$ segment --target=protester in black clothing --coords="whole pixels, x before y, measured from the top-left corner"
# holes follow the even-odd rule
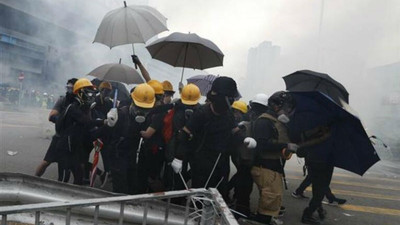
[[[139,154],[138,168],[139,186],[139,193],[153,192],[157,192],[164,191],[164,186],[162,180],[162,175],[161,173],[165,163],[165,146],[162,134],[163,122],[164,117],[167,112],[163,111],[165,112],[152,113],[150,120],[151,120],[150,124],[146,130],[140,132],[143,139],[143,143],[142,148]]]
[[[234,189],[233,198],[233,208],[237,211],[247,216],[247,218],[250,214],[250,195],[252,191],[253,187],[253,182],[250,171],[252,164],[252,157],[247,153],[251,153],[252,150],[247,149],[247,148],[243,142],[243,139],[237,138],[232,140],[231,151],[231,159],[237,170],[237,171],[232,177],[229,181],[228,186],[228,190]],[[238,125],[240,129],[237,135],[244,137],[251,137],[252,123],[248,121],[244,121],[244,115],[248,112],[248,108],[245,102],[240,101],[236,101],[232,104],[232,108],[235,119],[235,121]]]
[[[111,127],[114,126],[118,118],[117,111],[113,109],[107,114],[107,118],[103,120],[93,120],[91,117],[91,107],[94,102],[94,98],[95,92],[92,84],[87,78],[80,78],[74,85],[73,93],[77,96],[73,102],[68,106],[62,116],[56,121],[56,132],[59,134],[60,138],[56,146],[59,157],[59,163],[63,165],[64,168],[71,168],[74,178],[74,184],[83,184],[84,166],[87,162],[85,149],[87,149],[86,144],[96,139],[90,135],[90,130],[96,127],[100,127],[106,124]]]
[[[313,213],[317,211],[320,219],[323,220],[326,216],[326,212],[322,207],[322,201],[324,197],[329,191],[329,187],[333,172],[332,153],[334,149],[333,142],[331,133],[334,132],[334,125],[327,125],[325,126],[319,126],[310,130],[301,132],[296,138],[300,143],[301,148],[297,152],[297,157],[306,157],[306,163],[312,185],[312,192],[313,196],[310,201],[309,205],[303,212],[302,219],[301,221],[306,224],[320,224],[319,220],[313,217]],[[299,134],[294,123],[289,125],[294,132],[293,133]]]
[[[75,97],[73,93],[73,87],[77,79],[73,78],[67,81],[66,88],[66,95],[59,98],[53,108],[50,112],[48,118],[50,122],[56,123],[60,115],[64,112],[68,105],[72,103]],[[57,162],[57,156],[56,145],[59,138],[58,134],[54,135],[44,158],[37,168],[35,172],[35,176],[41,177],[49,165],[54,162]],[[58,163],[58,180],[61,181],[68,182],[70,175],[70,170],[61,167]]]
[[[95,99],[95,106],[92,111],[92,119],[104,119],[107,117],[107,113],[113,108],[113,101],[110,97],[112,92],[112,87],[111,83],[107,81],[102,81],[98,87],[99,93]],[[103,147],[100,152],[101,154],[104,168],[104,172],[97,170],[98,175],[100,175],[103,182],[107,182],[107,178],[110,172],[110,133],[104,133],[99,137],[103,143]],[[86,175],[88,175],[88,171],[90,171],[92,167],[92,163],[88,163],[86,170]],[[89,153],[93,149],[89,148]]]
[[[166,149],[166,160],[170,166],[167,166],[164,178],[164,183],[167,190],[181,190],[186,188],[185,183],[191,178],[190,173],[188,170],[188,164],[192,156],[189,151],[180,156],[181,160],[176,159],[174,162],[174,156],[177,149],[177,137],[179,132],[184,126],[199,106],[198,102],[201,96],[199,88],[193,84],[189,84],[184,86],[181,92],[181,98],[174,104],[174,108],[169,111],[164,120],[165,121],[165,126],[163,130]],[[180,171],[175,169],[179,167],[183,169]]]
[[[111,134],[110,141],[111,149],[110,160],[111,164],[110,168],[112,175],[113,192],[129,194],[135,194],[139,193],[138,186],[138,182],[137,153],[140,149],[141,138],[140,131],[146,130],[149,125],[150,121],[148,114],[154,105],[155,101],[154,91],[153,88],[146,84],[139,84],[131,94],[133,102],[130,106],[121,107],[118,111],[118,121],[115,127],[105,129],[106,132]]]
[[[222,196],[226,198],[228,194],[227,189],[227,184],[229,173],[229,144],[232,139],[232,135],[239,130],[236,125],[230,107],[237,95],[236,83],[232,78],[226,77],[219,77],[214,80],[211,89],[207,96],[211,103],[201,106],[193,115],[188,122],[178,134],[179,147],[175,158],[171,164],[175,171],[181,171],[181,164],[173,163],[177,160],[182,160],[182,156],[188,150],[193,151],[194,156],[190,164],[192,172],[192,187],[197,188],[202,188],[217,187]],[[192,144],[197,148],[188,148],[188,144]]]

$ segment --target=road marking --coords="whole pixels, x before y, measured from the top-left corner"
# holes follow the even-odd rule
[[[0,128],[5,127],[9,127],[20,128],[24,128],[28,127],[33,128],[41,128],[44,126],[30,125],[24,125],[8,124],[0,124]]]
[[[389,190],[400,191],[400,189],[399,187],[383,186],[385,185],[376,184],[376,183],[372,186],[364,183],[358,182],[349,182],[333,180],[332,179],[331,183],[335,184],[351,186],[364,187],[369,188],[380,189]],[[286,178],[291,179],[299,180],[303,180],[305,178],[298,176],[286,176]]]
[[[341,173],[334,172],[333,177],[343,177],[357,179],[373,180],[383,181],[396,182],[400,183],[400,179],[383,178],[381,177],[362,177],[354,175]],[[294,172],[296,172],[296,175],[300,174],[299,171],[300,170],[286,169],[285,170],[285,171]]]
[[[337,194],[349,196],[353,196],[370,198],[387,200],[400,201],[400,196],[396,196],[384,195],[370,193],[360,192],[350,191],[346,190],[332,189],[333,194]],[[311,186],[310,188],[309,186],[306,190],[311,192],[312,190]]]
[[[394,216],[400,216],[400,210],[387,208],[371,207],[367,206],[351,205],[346,204],[344,205],[339,206],[339,207],[345,210],[355,211],[362,212],[377,214],[391,215]]]

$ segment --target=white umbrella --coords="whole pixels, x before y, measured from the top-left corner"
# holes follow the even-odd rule
[[[93,42],[101,43],[111,48],[119,45],[130,44],[139,43],[144,43],[151,38],[159,33],[167,30],[166,19],[162,14],[152,7],[139,5],[135,5],[127,6],[124,0],[124,7],[113,10],[106,14],[101,23],[97,31],[95,38]]]
[[[87,75],[93,76],[99,78],[100,80],[115,81],[116,81],[128,84],[137,84],[144,83],[144,80],[140,74],[133,68],[129,66],[123,64],[117,63],[112,63],[108,64],[105,64],[98,67],[93,70],[89,73]]]

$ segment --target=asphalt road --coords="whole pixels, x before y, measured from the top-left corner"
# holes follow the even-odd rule
[[[331,184],[332,191],[339,197],[347,199],[347,203],[341,206],[324,205],[329,214],[323,224],[330,225],[351,225],[355,224],[370,225],[400,225],[400,163],[381,161],[375,165],[362,177],[337,168]],[[41,109],[4,110],[4,107],[0,112],[0,172],[15,172],[33,175],[36,167],[42,160],[49,144],[54,128],[52,124],[46,120],[49,110]],[[303,178],[302,169],[303,162],[294,157],[287,163],[286,169],[288,189],[284,194],[284,204],[288,210],[281,219],[284,223],[293,225],[300,224],[300,220],[303,209],[307,206],[308,200],[295,199],[289,195],[299,185]],[[43,176],[47,178],[56,179],[57,175],[56,165],[51,165]],[[256,209],[258,194],[255,188],[252,194],[252,210]],[[311,197],[311,189],[307,189],[306,195]]]

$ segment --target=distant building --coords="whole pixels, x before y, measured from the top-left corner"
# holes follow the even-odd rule
[[[265,41],[255,47],[249,49],[248,55],[247,72],[247,76],[253,78],[266,76],[271,70],[275,62],[280,54],[280,47],[272,44],[271,42]]]
[[[50,18],[45,18],[54,14],[52,6],[45,1],[38,0],[34,2],[27,0],[0,0],[0,63],[2,68],[0,72],[3,82],[16,83],[19,75],[23,73],[25,75],[24,84],[31,86],[36,86],[44,83],[48,84],[55,81],[59,73],[58,69],[61,63],[68,55],[68,48],[84,36],[72,30],[76,20],[84,19],[77,16],[72,18],[69,22],[71,25],[68,29]]]
[[[247,63],[247,70],[245,79],[241,80],[239,83],[239,89],[243,90],[243,94],[248,95],[246,96],[251,97],[258,93],[262,92],[266,92],[265,85],[266,80],[270,78],[273,73],[277,61],[280,55],[281,47],[274,45],[270,42],[264,41],[256,47],[250,48],[248,52]]]

